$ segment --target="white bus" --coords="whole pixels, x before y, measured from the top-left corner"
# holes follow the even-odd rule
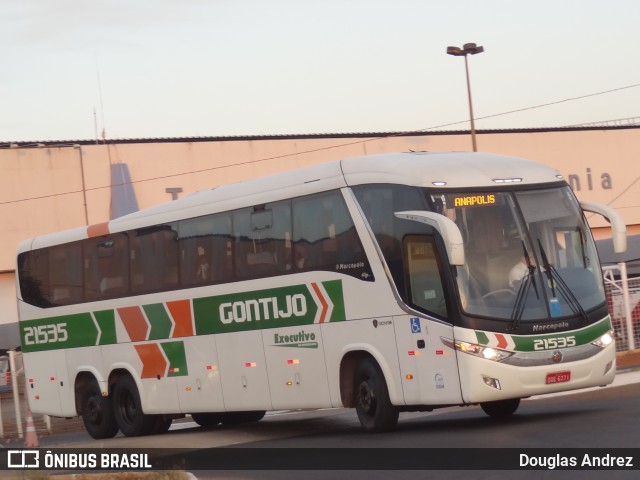
[[[479,404],[490,417],[511,415],[525,396],[610,384],[615,374],[615,348],[598,258],[582,209],[598,212],[611,219],[617,249],[624,249],[624,222],[606,206],[580,204],[558,171],[526,160],[488,154],[411,152],[349,159],[204,191],[101,224],[34,238],[20,244],[17,261],[20,328],[29,402],[33,412],[65,417],[81,416],[91,437],[133,436],[165,432],[173,419],[189,414],[201,426],[260,420],[268,410],[354,407],[364,430],[376,432],[394,429],[401,411],[430,411],[438,407]]]

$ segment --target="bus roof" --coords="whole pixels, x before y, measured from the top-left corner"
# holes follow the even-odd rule
[[[558,171],[544,165],[519,158],[487,153],[452,152],[408,152],[370,155],[329,162],[251,180],[221,186],[189,194],[180,199],[142,210],[116,219],[104,224],[104,228],[81,227],[68,231],[46,235],[22,243],[18,251],[28,250],[85,238],[104,232],[116,232],[174,221],[186,217],[192,217],[231,210],[248,206],[350,186],[372,183],[389,183],[450,189],[481,187],[497,187],[501,184],[518,178],[518,185],[545,184],[557,182],[562,178]]]
[[[397,183],[417,186],[432,187],[436,186],[448,189],[456,189],[476,187],[497,187],[500,181],[519,179],[519,184],[534,184],[558,182],[561,178],[559,171],[544,165],[520,158],[488,153],[450,152],[433,153],[429,152],[410,152],[406,153],[384,154],[348,159],[341,162],[347,184],[352,185],[367,183]]]

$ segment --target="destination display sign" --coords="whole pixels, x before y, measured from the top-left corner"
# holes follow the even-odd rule
[[[461,207],[465,207],[484,206],[493,205],[497,203],[497,196],[494,194],[457,194],[451,196],[451,200],[450,205],[455,208]]]

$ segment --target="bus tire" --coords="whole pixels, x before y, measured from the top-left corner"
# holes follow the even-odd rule
[[[501,400],[496,401],[486,402],[482,402],[480,405],[482,409],[485,413],[491,417],[496,418],[502,418],[507,417],[511,415],[518,409],[520,402],[519,398],[515,399]]]
[[[221,421],[221,414],[217,413],[192,413],[191,416],[194,421],[199,425],[203,427],[209,427],[218,425]]]
[[[86,430],[92,438],[99,439],[112,438],[118,433],[119,427],[115,420],[112,405],[112,401],[111,397],[102,396],[102,393],[96,380],[92,379],[83,391],[80,404],[82,419]]]
[[[365,431],[378,433],[389,431],[395,428],[397,424],[399,413],[398,409],[392,405],[384,377],[377,363],[372,358],[364,358],[356,369],[354,377],[354,401],[357,414],[360,422]]]
[[[142,409],[140,397],[135,381],[129,376],[126,375],[119,378],[116,382],[113,393],[113,408],[115,419],[121,432],[128,437],[147,435],[153,433],[156,425],[156,418],[152,415],[145,415]]]

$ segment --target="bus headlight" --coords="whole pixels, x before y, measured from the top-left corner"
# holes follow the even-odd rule
[[[499,362],[514,354],[513,352],[497,349],[492,347],[484,346],[472,343],[459,341],[453,342],[447,339],[442,338],[443,343],[462,352],[489,360]]]
[[[602,348],[606,347],[614,342],[613,331],[609,331],[604,334],[600,337],[592,342],[592,344]]]
[[[502,360],[504,358],[509,355],[505,355],[500,351],[490,347],[488,348],[484,348],[481,353],[483,357],[484,358],[489,360],[498,361]]]

